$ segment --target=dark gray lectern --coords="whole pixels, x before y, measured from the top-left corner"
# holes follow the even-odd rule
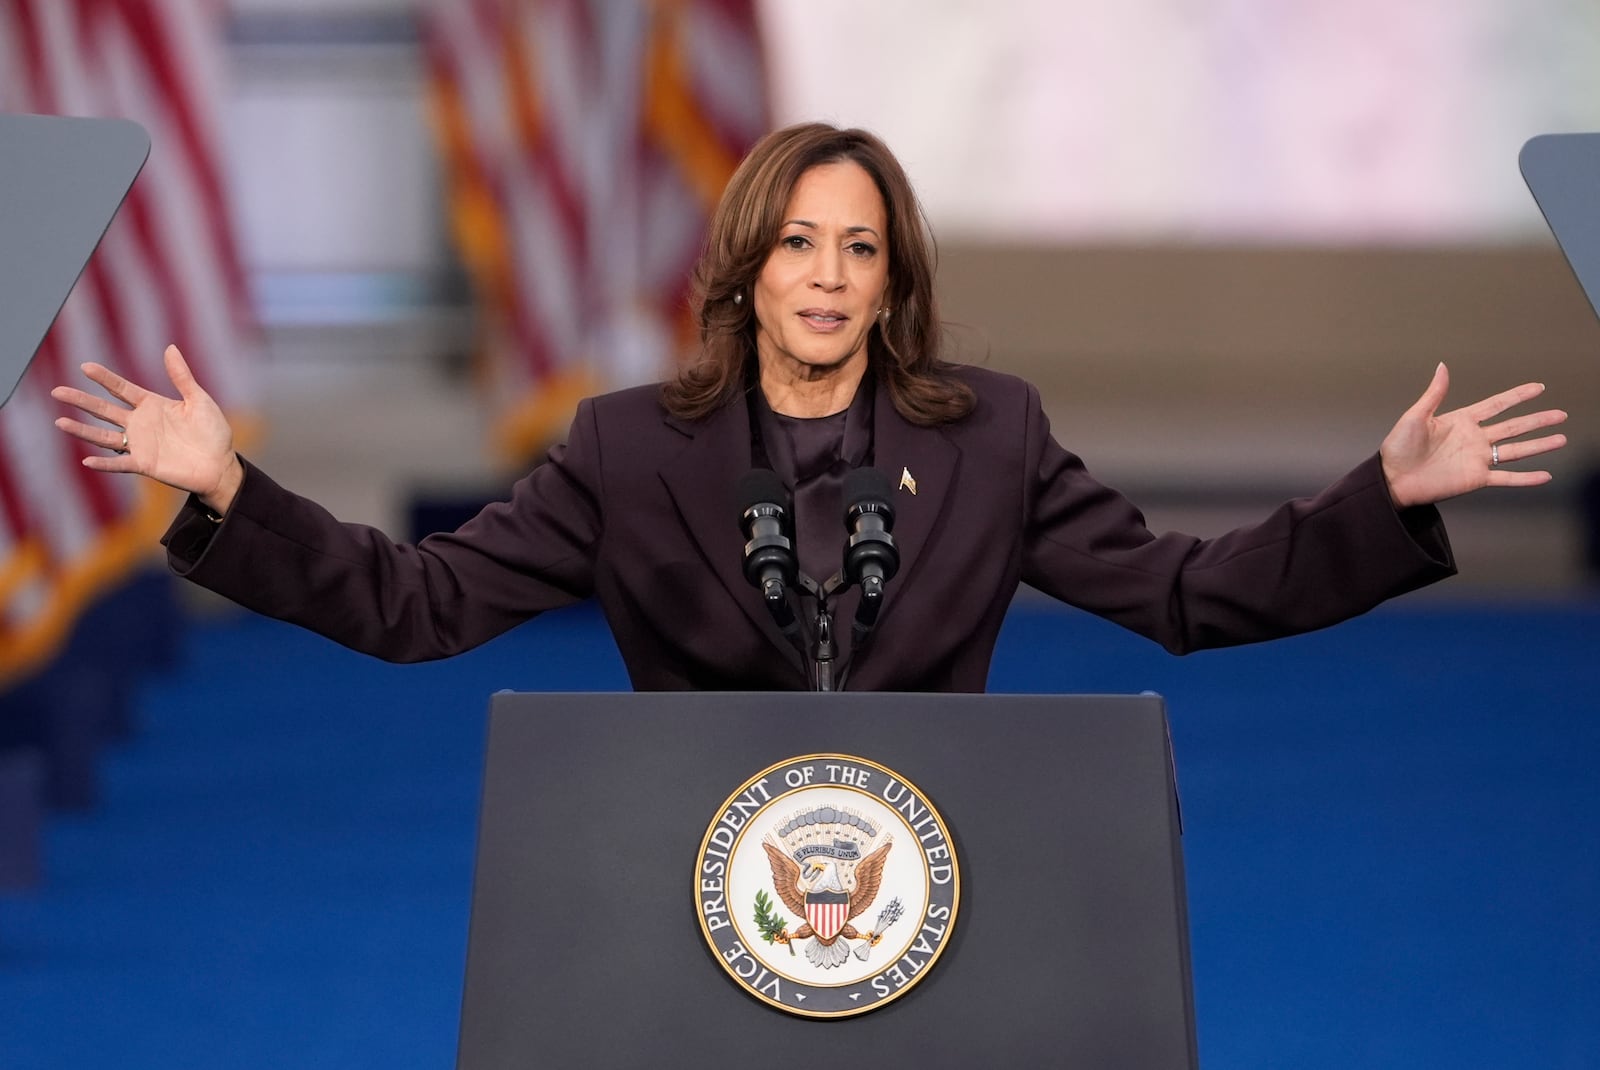
[[[30,115],[0,115],[0,405],[9,399],[148,156],[151,142],[143,129],[131,121]]]
[[[492,704],[458,1063],[463,1070],[510,1067],[663,1068],[835,1063],[876,1067],[970,1068],[975,1066],[1172,1068],[1197,1066],[1179,823],[1163,704],[1159,698],[856,694],[507,695]],[[946,951],[921,985],[877,1011],[836,1021],[799,1018],[768,1007],[738,987],[712,957],[699,928],[693,881],[698,847],[725,800],[755,773],[799,754],[850,754],[889,766],[918,787],[945,819],[960,861],[961,905]]]

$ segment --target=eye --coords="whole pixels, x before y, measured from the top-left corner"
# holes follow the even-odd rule
[[[797,234],[793,234],[781,238],[779,243],[782,248],[793,250],[802,250],[808,247],[810,243],[805,236]]]
[[[856,256],[863,258],[870,258],[877,253],[877,248],[870,243],[858,240],[851,243],[847,246],[847,251]]]

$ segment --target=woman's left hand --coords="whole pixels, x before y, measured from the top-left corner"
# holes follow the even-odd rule
[[[1499,466],[1561,448],[1568,442],[1562,433],[1513,442],[1507,440],[1562,423],[1568,414],[1551,409],[1486,425],[1507,410],[1542,394],[1544,384],[1523,384],[1463,408],[1436,415],[1449,387],[1448,369],[1441,363],[1424,395],[1406,411],[1380,445],[1380,458],[1393,502],[1400,508],[1433,503],[1487,486],[1536,486],[1552,479],[1548,471],[1511,471]]]

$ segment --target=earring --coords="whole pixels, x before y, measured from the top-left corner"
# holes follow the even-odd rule
[[[736,292],[733,297],[733,303],[736,305],[742,305],[743,297],[742,292]]]
[[[890,314],[890,309],[887,307],[880,307],[878,313],[881,318],[886,320]]]

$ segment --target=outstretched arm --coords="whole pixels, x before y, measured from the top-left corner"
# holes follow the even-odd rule
[[[92,445],[112,451],[111,455],[94,455],[83,458],[84,466],[103,472],[140,474],[193,494],[218,514],[227,513],[240,487],[244,473],[233,447],[233,431],[217,404],[196,381],[176,345],[165,348],[164,365],[179,398],[174,399],[147,390],[97,363],[83,364],[83,373],[110,394],[114,402],[73,387],[57,386],[51,396],[111,426],[93,426],[70,417],[57,418],[56,427]]]
[[[164,361],[177,398],[154,393],[97,364],[84,365],[84,373],[111,397],[62,386],[52,395],[102,425],[64,416],[56,422],[63,431],[112,454],[87,457],[83,464],[97,471],[140,474],[193,494],[206,509],[187,502],[163,539],[173,571],[248,608],[313,630],[354,649],[399,662],[447,656],[487,640],[540,612],[592,594],[595,557],[601,538],[592,410],[581,405],[571,445],[553,448],[549,463],[539,466],[512,489],[512,501],[492,504],[456,532],[436,534],[415,545],[397,544],[375,528],[340,522],[319,505],[285,490],[234,453],[232,431],[216,403],[195,381],[177,348],[167,348]],[[204,510],[227,515],[220,525]]]
[[[1499,466],[1564,447],[1567,438],[1560,433],[1516,442],[1507,441],[1564,422],[1568,414],[1552,409],[1487,424],[1511,408],[1540,396],[1545,386],[1535,383],[1524,384],[1440,416],[1437,412],[1449,387],[1448,369],[1441,363],[1424,395],[1405,412],[1380,446],[1382,469],[1394,504],[1400,508],[1431,504],[1487,486],[1534,486],[1550,481],[1549,471],[1512,471]]]

